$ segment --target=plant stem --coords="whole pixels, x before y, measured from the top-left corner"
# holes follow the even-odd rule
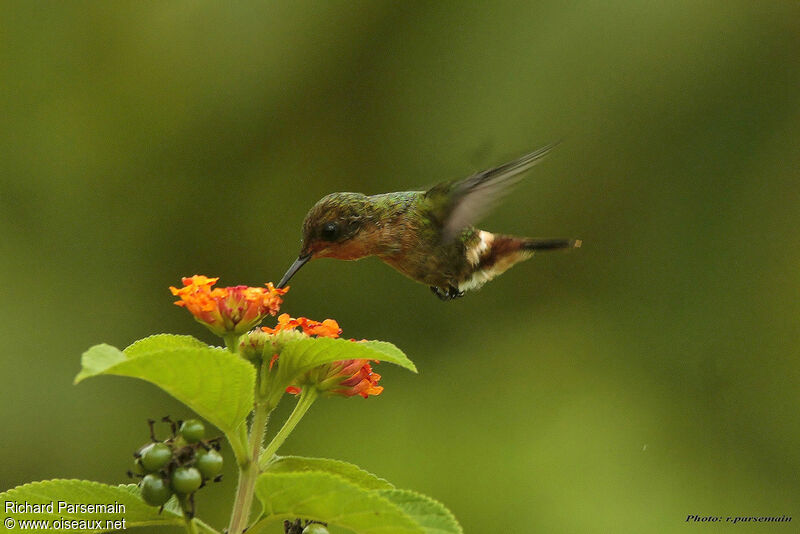
[[[240,469],[245,467],[249,463],[248,450],[248,438],[246,421],[243,421],[235,434],[227,435],[228,440],[231,446]]]
[[[238,353],[239,342],[240,336],[236,334],[228,334],[223,337],[226,347],[229,351],[234,353]]]
[[[259,462],[259,466],[262,470],[266,468],[273,456],[291,433],[318,396],[318,390],[313,386],[305,386],[302,391],[299,399],[293,411],[282,427],[263,452]]]
[[[239,466],[239,478],[232,513],[228,530],[228,534],[241,534],[247,525],[252,505],[254,488],[259,472],[258,460],[263,442],[267,424],[271,410],[264,396],[259,394],[260,390],[261,375],[256,378],[255,393],[256,398],[250,432],[248,440],[246,427],[242,426],[237,439],[240,452],[236,453]],[[238,352],[238,336],[230,336],[225,338],[226,346],[234,353]],[[262,362],[262,372],[266,364]]]
[[[244,465],[240,465],[239,480],[232,514],[228,530],[228,534],[240,534],[244,529],[247,523],[252,505],[254,486],[259,473],[259,456],[269,416],[269,410],[266,402],[260,400],[256,403],[250,431],[248,462]]]

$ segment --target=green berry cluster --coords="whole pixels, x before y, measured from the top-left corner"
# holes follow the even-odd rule
[[[144,445],[134,454],[136,473],[142,477],[139,484],[143,500],[153,506],[163,506],[174,493],[186,512],[193,514],[193,493],[210,481],[220,481],[223,459],[220,453],[219,438],[205,440],[205,428],[202,422],[195,419],[179,422],[180,427],[165,416],[164,421],[170,424],[172,432],[168,439],[162,441],[156,440],[153,421],[149,421],[151,433],[151,442]]]

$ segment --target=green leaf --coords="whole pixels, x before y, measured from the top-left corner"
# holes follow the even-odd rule
[[[82,369],[74,380],[75,385],[84,379],[101,373],[106,369],[127,359],[126,355],[117,348],[107,344],[100,344],[92,347],[82,355],[81,361]]]
[[[158,350],[163,350],[187,348],[195,348],[208,347],[205,343],[191,336],[187,335],[157,334],[142,339],[135,342],[127,347],[123,351],[127,356],[132,357]]]
[[[5,522],[11,517],[15,522],[15,531],[21,531],[19,521],[51,520],[50,528],[31,526],[26,530],[46,532],[65,530],[72,532],[102,532],[122,529],[118,523],[115,527],[113,522],[124,519],[126,528],[150,525],[183,525],[183,519],[179,508],[174,498],[168,502],[160,514],[158,508],[147,505],[141,498],[137,485],[113,486],[90,481],[58,479],[31,483],[0,493],[0,502],[4,503],[0,510],[0,522],[8,527]],[[48,505],[52,503],[52,511],[28,512],[22,510],[18,513],[8,509],[6,503],[12,502],[18,505]],[[52,521],[62,518],[68,520],[89,520],[84,528],[55,529]],[[86,505],[111,505],[109,510],[90,511]],[[100,525],[91,524],[92,521],[100,521]],[[69,505],[78,505],[70,509]]]
[[[270,404],[275,405],[283,394],[286,388],[298,377],[304,373],[318,366],[336,361],[352,359],[367,359],[393,363],[416,373],[416,367],[401,350],[391,343],[380,341],[353,342],[345,339],[319,338],[310,337],[287,342],[281,351],[276,373],[271,376],[270,393]]]
[[[379,494],[386,498],[399,507],[420,526],[421,526],[426,534],[463,534],[463,530],[451,512],[442,504],[428,497],[409,490],[389,489],[379,491]]]
[[[416,367],[406,355],[398,348],[393,344],[388,342],[375,340],[367,340],[365,341],[355,342],[359,345],[384,355],[383,357],[372,358],[381,361],[385,361],[393,363],[405,368],[415,373],[418,372]]]
[[[277,457],[267,466],[266,470],[271,473],[304,472],[313,471],[324,472],[340,476],[349,482],[366,489],[373,490],[393,489],[394,487],[391,483],[368,472],[353,464],[337,460],[318,458],[311,458],[296,456],[286,456],[284,457]]]
[[[358,534],[424,534],[425,532],[406,512],[376,491],[363,488],[337,475],[322,472],[306,471],[307,472],[265,473],[260,475],[256,483],[255,492],[263,507],[262,519],[248,533],[255,534],[265,529],[271,522],[300,517],[306,519],[312,519],[349,529]]]
[[[255,370],[251,364],[225,349],[209,347],[188,336],[170,336],[160,335],[145,339],[132,345],[124,352],[108,345],[96,345],[83,354],[81,371],[75,379],[75,384],[89,377],[104,375],[116,375],[137,378],[151,382],[184,403],[228,435],[229,439],[237,439],[236,429],[243,423],[253,407],[253,393],[255,382]]]

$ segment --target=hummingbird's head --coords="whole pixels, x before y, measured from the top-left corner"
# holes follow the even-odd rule
[[[367,197],[360,193],[332,193],[319,200],[308,212],[303,223],[303,239],[300,254],[278,284],[278,288],[284,287],[291,277],[306,263],[312,259],[323,257],[352,260],[368,255],[369,243],[368,237],[362,231],[365,220],[365,210],[368,204]]]

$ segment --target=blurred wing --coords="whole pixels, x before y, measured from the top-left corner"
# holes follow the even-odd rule
[[[444,223],[443,240],[449,241],[459,234],[462,229],[475,223],[489,212],[510,189],[514,185],[522,178],[521,174],[539,162],[555,147],[557,143],[546,146],[503,165],[477,173],[463,180],[439,185],[428,191],[427,196],[443,196],[441,218]]]

